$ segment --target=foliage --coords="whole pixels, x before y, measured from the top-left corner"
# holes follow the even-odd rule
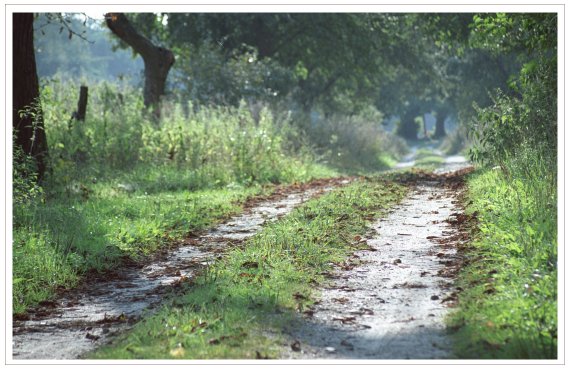
[[[386,131],[381,127],[382,115],[370,106],[368,112],[353,116],[335,115],[310,119],[303,119],[310,122],[305,131],[318,154],[321,161],[352,174],[380,171],[387,169],[395,163],[396,159],[405,154],[407,150],[407,146],[403,140]]]
[[[261,102],[272,103],[278,101],[283,101],[292,90],[295,83],[294,73],[269,58],[260,59],[256,50],[251,48],[241,53],[234,52],[230,57],[225,57],[218,44],[205,44],[195,49],[185,49],[180,51],[179,56],[181,62],[175,65],[174,72],[171,83],[178,95],[193,102],[195,106],[212,104],[238,106],[241,100],[252,103]]]
[[[469,288],[460,298],[460,308],[452,320],[457,329],[458,351],[461,357],[510,358],[557,358],[557,260],[558,256],[557,233],[557,125],[556,14],[497,14],[474,17],[474,42],[496,54],[516,51],[522,64],[520,72],[510,80],[510,92],[498,91],[491,106],[478,109],[478,117],[472,123],[470,129],[475,143],[470,152],[472,159],[487,167],[469,182],[470,211],[477,214],[476,237],[472,251],[468,252],[469,266],[461,275],[462,287]]]
[[[249,188],[243,186],[282,182],[306,181],[314,177],[331,176],[333,172],[313,163],[311,152],[304,146],[293,148],[289,141],[297,136],[287,116],[275,117],[266,109],[260,109],[257,122],[245,104],[237,108],[204,107],[196,111],[178,104],[167,105],[162,123],[151,121],[143,109],[140,94],[133,94],[133,88],[126,86],[121,89],[107,83],[91,87],[87,118],[82,122],[71,119],[70,112],[75,105],[79,88],[73,83],[54,80],[44,85],[42,100],[52,163],[52,173],[40,188],[27,158],[15,151],[14,186],[14,273],[18,283],[14,287],[14,311],[18,313],[52,296],[58,286],[73,286],[82,275],[91,270],[101,271],[116,268],[123,258],[142,259],[191,231],[203,229],[236,212],[247,196],[267,191],[256,186]]]
[[[526,63],[523,68],[519,79],[522,98],[508,96],[500,91],[494,100],[494,104],[490,107],[479,110],[479,118],[472,125],[472,133],[478,145],[471,152],[473,159],[483,162],[501,164],[508,158],[517,156],[527,148],[539,148],[553,161],[556,157],[557,133],[557,116],[556,93],[556,68],[555,59],[541,60]]]
[[[143,62],[140,57],[134,59],[131,53],[124,50],[114,50],[110,42],[109,31],[106,27],[102,27],[98,22],[77,14],[66,14],[66,26],[57,20],[64,16],[60,14],[48,13],[37,14],[34,24],[34,43],[36,50],[36,59],[39,77],[48,79],[62,73],[66,79],[75,79],[89,82],[97,82],[102,80],[111,81],[118,78],[132,81],[134,85],[139,84]],[[69,37],[70,33],[80,34],[85,37]]]
[[[327,271],[331,270],[331,263],[343,262],[354,250],[354,236],[363,233],[371,220],[385,213],[392,204],[398,202],[405,193],[405,188],[388,182],[358,182],[308,202],[283,219],[267,224],[263,230],[240,247],[230,250],[223,258],[212,265],[190,285],[174,296],[159,310],[138,323],[132,331],[122,336],[114,343],[98,350],[88,357],[100,359],[177,359],[230,359],[243,358],[254,359],[257,353],[278,358],[280,330],[293,319],[296,311],[301,311],[314,300],[314,286],[310,283],[323,283]]]
[[[197,173],[207,176],[206,183],[189,187],[223,186],[233,182],[246,183],[282,182],[307,177],[312,160],[309,149],[299,149],[294,153],[292,144],[286,140],[294,137],[294,130],[287,115],[275,116],[266,108],[260,108],[253,116],[248,106],[244,102],[238,107],[203,107],[195,109],[190,105],[166,102],[162,110],[164,116],[159,123],[155,123],[150,116],[146,115],[140,98],[127,86],[122,92],[105,83],[98,87],[91,87],[90,102],[85,123],[68,120],[68,110],[63,110],[55,101],[67,101],[71,107],[77,92],[71,83],[66,83],[66,89],[58,82],[54,82],[54,89],[48,86],[44,90],[45,102],[53,103],[45,114],[50,123],[46,127],[54,152],[56,172],[73,172],[78,166],[98,168],[102,163],[113,169],[130,169],[139,164],[152,164],[181,169],[190,169]],[[70,173],[67,180],[64,176],[56,181],[68,182],[74,176]]]
[[[14,146],[13,153],[12,193],[13,202],[18,205],[26,205],[37,201],[43,197],[43,190],[38,182],[37,167],[33,157],[27,154],[18,146]]]
[[[541,177],[541,164],[526,162],[526,166],[537,175],[531,179],[517,177],[510,179],[497,170],[489,170],[478,173],[469,180],[468,213],[476,213],[478,222],[473,246],[466,254],[469,265],[461,272],[458,285],[465,290],[460,295],[460,306],[451,319],[451,326],[460,329],[454,336],[459,358],[538,359],[557,358],[557,278],[558,274],[557,259],[556,191],[552,189],[549,180]]]

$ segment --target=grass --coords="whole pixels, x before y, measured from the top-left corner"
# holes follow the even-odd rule
[[[189,234],[209,227],[241,211],[242,204],[249,196],[269,193],[274,188],[271,184],[244,186],[235,183],[200,189],[196,187],[209,187],[202,177],[191,170],[140,166],[119,176],[106,176],[100,173],[75,175],[75,180],[66,185],[54,185],[33,199],[14,203],[13,235],[13,314],[20,314],[42,301],[50,299],[58,288],[73,288],[87,272],[94,271],[102,272],[118,268],[126,260],[145,260],[158,251],[174,244]],[[330,176],[335,174],[324,168],[315,168],[311,172],[314,177]]]
[[[256,121],[244,102],[238,107],[205,107],[195,110],[189,105],[165,103],[161,120],[157,122],[144,112],[140,92],[103,83],[90,88],[90,100],[87,118],[84,122],[70,121],[67,108],[76,104],[76,83],[60,81],[43,86],[42,101],[46,132],[49,143],[50,173],[40,187],[31,175],[34,169],[22,154],[15,153],[13,220],[13,313],[19,314],[52,296],[59,287],[71,288],[90,270],[103,271],[118,268],[125,259],[144,259],[188,234],[207,227],[239,211],[243,202],[248,196],[270,191],[272,184],[284,184],[334,176],[336,172],[317,164],[309,148],[297,138],[299,134],[287,115],[276,113],[264,107]]]
[[[457,285],[464,289],[460,297],[459,306],[450,319],[450,327],[457,330],[454,336],[457,357],[469,359],[555,359],[557,355],[558,324],[557,319],[557,253],[556,192],[551,183],[537,171],[529,178],[524,178],[512,167],[513,172],[507,175],[499,170],[482,170],[470,177],[468,184],[467,213],[476,214],[478,222],[474,232],[475,236],[472,246],[466,253],[467,266],[461,272]]]
[[[83,274],[91,270],[103,271],[117,268],[124,258],[137,260],[146,258],[158,250],[186,236],[189,232],[203,229],[239,211],[244,200],[249,196],[270,191],[259,187],[239,187],[198,191],[190,191],[183,189],[151,193],[144,191],[147,187],[152,189],[153,185],[142,186],[138,189],[126,191],[118,187],[119,183],[101,181],[96,185],[91,185],[89,189],[81,183],[77,195],[60,195],[45,202],[13,209],[15,214],[13,256],[14,300],[14,313],[18,314],[41,301],[48,299],[58,287],[72,288]]]
[[[290,319],[315,300],[315,287],[325,280],[323,274],[331,269],[332,264],[342,262],[355,248],[355,237],[365,232],[370,221],[384,213],[389,206],[400,201],[406,191],[404,187],[385,181],[359,181],[308,202],[283,219],[271,223],[244,245],[233,249],[219,261],[208,268],[180,293],[168,300],[160,310],[138,323],[132,331],[119,337],[115,342],[98,350],[86,357],[100,359],[250,359],[264,357],[275,358],[279,357],[281,331]]]
[[[424,148],[419,148],[416,154],[414,167],[418,167],[424,169],[434,169],[444,163],[444,157],[440,155],[435,154],[432,149]]]

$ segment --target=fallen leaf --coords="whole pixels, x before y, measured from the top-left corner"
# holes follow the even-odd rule
[[[86,338],[93,341],[97,341],[100,337],[101,336],[94,335],[90,333],[87,333],[86,336]]]
[[[297,340],[295,340],[291,345],[291,349],[296,352],[302,351],[301,350],[301,346],[299,341]]]
[[[256,351],[256,359],[270,359],[267,355],[263,355],[258,351]]]
[[[293,297],[297,300],[307,300],[307,297],[304,295],[298,292],[297,292],[293,294]]]
[[[339,317],[335,317],[331,320],[336,321],[340,321],[344,324],[351,324],[355,322],[356,321],[356,317],[352,316],[346,316],[348,317],[337,318]]]
[[[240,266],[243,268],[247,268],[249,269],[254,268],[258,268],[260,263],[252,261],[249,261],[244,263]]]
[[[343,304],[349,302],[349,299],[344,297],[340,298],[334,298],[332,299],[335,303],[336,302]]]

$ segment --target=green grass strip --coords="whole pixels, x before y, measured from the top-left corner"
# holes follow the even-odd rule
[[[91,270],[102,271],[119,267],[123,258],[142,259],[184,237],[190,232],[206,228],[240,211],[243,203],[247,197],[269,191],[258,187],[196,191],[180,190],[150,193],[139,191],[132,193],[116,192],[110,187],[99,186],[101,191],[90,195],[88,199],[60,197],[30,206],[15,208],[13,256],[13,312],[18,314],[42,301],[51,298],[58,287],[73,288],[83,274]]]
[[[444,157],[435,153],[433,150],[425,148],[420,148],[416,154],[414,167],[430,170],[434,169],[440,166],[444,163]]]
[[[120,337],[116,342],[100,349],[88,357],[103,359],[162,359],[175,358],[198,359],[236,359],[279,356],[281,331],[296,314],[310,304],[316,293],[315,287],[325,280],[323,274],[332,269],[331,263],[344,261],[355,248],[354,237],[365,232],[371,221],[385,213],[389,206],[400,201],[406,192],[405,187],[386,181],[359,181],[308,202],[285,218],[267,225],[260,233],[248,241],[244,246],[232,249],[226,256],[196,278],[195,282],[167,303],[153,315],[139,322],[132,331]]]
[[[457,285],[464,289],[460,297],[459,307],[450,320],[452,327],[458,330],[454,335],[457,356],[467,359],[549,359],[557,357],[557,251],[556,196],[542,192],[548,186],[539,179],[508,179],[498,170],[479,171],[469,178],[468,213],[477,213],[478,221],[472,246],[465,254],[469,264],[460,273]]]

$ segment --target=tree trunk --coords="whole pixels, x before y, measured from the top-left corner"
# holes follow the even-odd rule
[[[434,135],[435,140],[436,139],[441,138],[446,136],[445,127],[445,120],[447,117],[447,112],[443,111],[439,111],[437,112],[436,113],[436,127]]]
[[[80,94],[78,102],[78,106],[76,118],[79,121],[83,121],[85,120],[87,104],[88,100],[88,87],[84,86],[80,86]]]
[[[112,32],[123,41],[133,48],[136,53],[140,54],[143,59],[145,67],[144,103],[146,107],[152,108],[157,117],[160,113],[160,99],[164,95],[166,79],[170,69],[175,61],[174,55],[170,50],[156,46],[149,40],[136,31],[123,13],[107,13],[105,17],[107,25]]]
[[[46,171],[48,150],[41,106],[39,100],[39,85],[36,67],[33,37],[33,13],[13,13],[13,128],[16,136],[14,145],[21,147],[24,152],[34,158],[37,166],[38,179],[42,179]],[[20,111],[26,110],[27,114],[20,118]]]
[[[397,127],[396,134],[408,140],[417,140],[418,138],[417,134],[418,130],[418,123],[414,120],[419,114],[419,108],[414,106],[408,109],[401,118],[401,120]]]

